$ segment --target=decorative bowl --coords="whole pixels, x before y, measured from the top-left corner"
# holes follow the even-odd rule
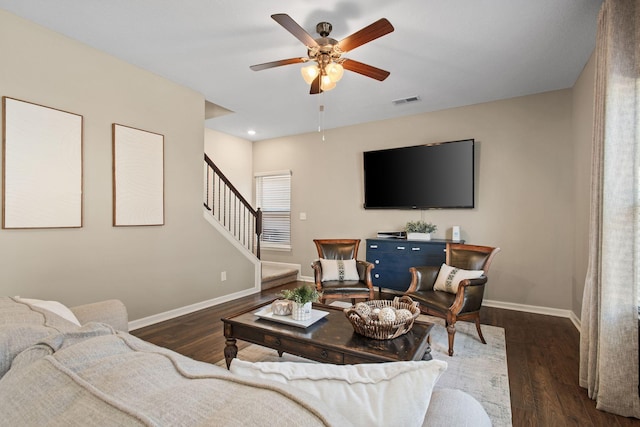
[[[394,339],[410,331],[416,319],[420,313],[418,302],[414,301],[408,296],[396,297],[392,300],[372,300],[357,304],[349,308],[344,309],[344,313],[349,320],[353,327],[355,332],[366,337],[381,340]],[[391,308],[395,310],[407,310],[411,313],[410,317],[393,320],[380,320],[374,315],[373,317],[370,313],[377,313],[386,308]],[[365,304],[369,309],[362,310],[362,306],[357,309],[358,304]]]

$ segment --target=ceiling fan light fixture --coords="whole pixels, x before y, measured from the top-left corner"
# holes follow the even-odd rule
[[[344,72],[344,69],[342,65],[334,62],[330,62],[325,68],[325,71],[330,80],[335,83],[339,81],[343,76]]]
[[[342,64],[347,64],[346,69],[383,82],[389,75],[389,72],[357,61],[351,60],[344,62],[347,58],[342,58],[342,54],[349,52],[356,48],[394,31],[394,28],[386,18],[382,18],[339,41],[329,37],[333,26],[327,22],[321,22],[315,27],[321,38],[314,38],[294,20],[289,15],[282,13],[270,15],[280,25],[305,45],[307,52],[307,57],[298,57],[269,62],[249,66],[254,71],[258,71],[276,67],[313,61],[314,65],[302,68],[301,72],[305,82],[311,86],[309,94],[314,95],[334,88],[336,84],[342,77],[345,68]]]
[[[301,68],[301,73],[303,78],[307,84],[312,84],[312,83],[318,75],[319,74],[319,70],[317,66],[318,65],[312,65],[305,67]]]
[[[322,91],[329,91],[336,87],[336,83],[332,81],[331,80],[329,76],[325,75],[324,74],[321,78],[321,82],[320,87]]]

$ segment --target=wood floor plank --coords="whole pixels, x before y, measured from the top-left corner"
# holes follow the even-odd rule
[[[505,328],[505,335],[513,427],[545,426],[615,426],[619,427],[640,426],[640,420],[622,417],[597,410],[595,404],[578,384],[579,354],[579,333],[569,319],[488,307],[483,307],[480,315],[481,323]],[[133,335],[201,361],[215,363],[223,358],[224,340],[221,318],[275,298],[282,289],[295,287],[302,282],[288,284],[170,320],[132,331]],[[238,342],[240,348],[246,347],[248,343]]]
[[[529,369],[522,369],[521,366],[517,366],[508,363],[508,371],[512,408],[517,408],[522,410],[531,411],[535,411],[534,393]],[[514,360],[518,360],[526,366],[528,362],[528,351],[522,346],[513,346],[507,346],[507,361]]]

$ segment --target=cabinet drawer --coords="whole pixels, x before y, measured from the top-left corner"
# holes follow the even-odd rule
[[[367,252],[376,253],[384,253],[388,254],[399,253],[403,253],[407,251],[410,251],[412,246],[407,244],[406,241],[398,241],[394,242],[372,243],[367,245]]]
[[[340,352],[324,349],[315,345],[302,343],[285,338],[282,338],[269,335],[265,335],[265,344],[268,346],[277,350],[292,354],[298,355],[318,361],[325,361],[328,363],[343,364],[344,357],[342,353]]]

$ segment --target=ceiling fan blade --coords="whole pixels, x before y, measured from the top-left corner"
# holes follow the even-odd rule
[[[281,66],[287,65],[307,62],[308,58],[291,58],[289,59],[279,60],[266,63],[258,64],[250,66],[250,69],[254,71],[258,71],[276,67]]]
[[[346,59],[342,64],[343,68],[377,80],[382,81],[386,79],[390,74],[390,72],[369,65],[350,59]]]
[[[313,81],[311,85],[310,94],[318,94],[322,92],[320,85],[320,75],[318,75]]]
[[[308,47],[314,47],[318,45],[314,38],[307,32],[288,15],[286,14],[275,14],[270,16],[293,35],[297,38],[305,45]]]
[[[394,27],[392,25],[385,17],[379,20],[343,39],[338,44],[340,48],[343,52],[347,52],[378,38],[394,31]]]

